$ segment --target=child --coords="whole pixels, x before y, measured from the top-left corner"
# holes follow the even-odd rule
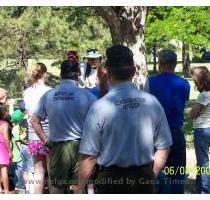
[[[13,124],[12,133],[12,153],[13,151],[12,167],[15,174],[16,179],[15,182],[16,187],[18,190],[26,188],[23,180],[23,172],[22,167],[23,169],[23,164],[20,152],[21,145],[20,141],[19,128],[19,123],[23,120],[24,116],[24,114],[19,110],[17,110],[13,112],[11,120]]]
[[[4,118],[6,114],[7,110],[7,108],[5,104],[1,103],[0,106],[0,165],[1,179],[3,183],[4,191],[4,193],[9,193],[9,185],[8,170],[8,166],[12,157],[12,152],[10,148],[9,133],[9,125],[5,120]],[[5,97],[4,95],[4,97],[3,100]],[[2,98],[1,99],[2,101]]]
[[[25,108],[25,104],[23,100],[22,100],[19,105],[19,108],[24,115],[24,119],[19,123],[19,137],[21,145],[20,150],[21,155],[23,164],[23,178],[25,182],[26,189],[26,193],[34,194],[33,176],[34,172],[33,167],[33,161],[28,148],[28,127],[27,120],[28,116],[26,111]]]
[[[196,188],[199,193],[210,193],[210,177],[209,170],[210,172],[209,160],[208,151],[209,153],[210,139],[210,74],[209,69],[203,66],[199,66],[201,67],[196,67],[192,69],[191,74],[193,80],[195,84],[195,86],[200,93],[197,99],[196,103],[193,107],[191,113],[191,117],[193,118],[194,138],[195,152],[197,161]]]

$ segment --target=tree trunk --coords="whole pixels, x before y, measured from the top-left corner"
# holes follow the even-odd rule
[[[147,14],[147,7],[139,6],[126,6],[128,7],[121,6],[117,6],[113,7],[109,6],[107,7],[93,7],[96,13],[104,19],[109,26],[112,38],[113,44],[122,44],[128,46],[132,50],[134,54],[134,58],[136,66],[136,74],[133,81],[140,87],[144,85],[146,78],[147,74],[146,59],[146,51],[144,41],[144,36],[145,26]]]
[[[156,73],[157,71],[157,58],[156,60],[157,56],[157,48],[155,43],[153,46],[153,73]]]
[[[27,54],[25,46],[25,41],[24,41],[26,37],[26,34],[24,30],[20,29],[18,31],[19,36],[19,40],[17,46],[17,57],[19,65],[25,69],[27,72],[28,67],[28,63]]]
[[[184,42],[183,41],[182,50],[182,57],[183,67],[183,71],[182,71],[185,77],[189,77],[190,75],[190,65],[189,50],[189,45]]]

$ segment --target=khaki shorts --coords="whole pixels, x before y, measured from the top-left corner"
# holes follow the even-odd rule
[[[79,164],[79,149],[80,141],[69,141],[67,142],[62,142],[54,143],[53,147],[50,152],[49,157],[48,167],[49,175],[49,185],[52,185],[56,187],[67,187],[71,185],[76,184],[76,175],[78,170]]]

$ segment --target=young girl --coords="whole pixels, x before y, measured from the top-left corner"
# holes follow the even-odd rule
[[[10,148],[9,133],[9,125],[4,119],[7,109],[6,110],[6,105],[1,103],[0,106],[0,165],[1,181],[3,182],[4,192],[5,193],[9,193],[9,184],[8,171],[7,169],[9,164],[12,157],[12,152]]]
[[[207,67],[202,66],[200,67],[196,67],[192,69],[191,75],[197,89],[200,93],[197,99],[196,103],[193,107],[191,113],[192,119],[193,117],[194,139],[195,150],[197,162],[196,187],[197,191],[200,193],[210,193],[210,174],[209,157],[208,155],[210,143],[210,73]]]

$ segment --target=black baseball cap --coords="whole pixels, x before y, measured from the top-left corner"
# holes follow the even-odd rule
[[[165,63],[167,62],[176,64],[177,62],[177,55],[173,50],[169,49],[163,49],[163,50],[159,52],[159,63]]]

